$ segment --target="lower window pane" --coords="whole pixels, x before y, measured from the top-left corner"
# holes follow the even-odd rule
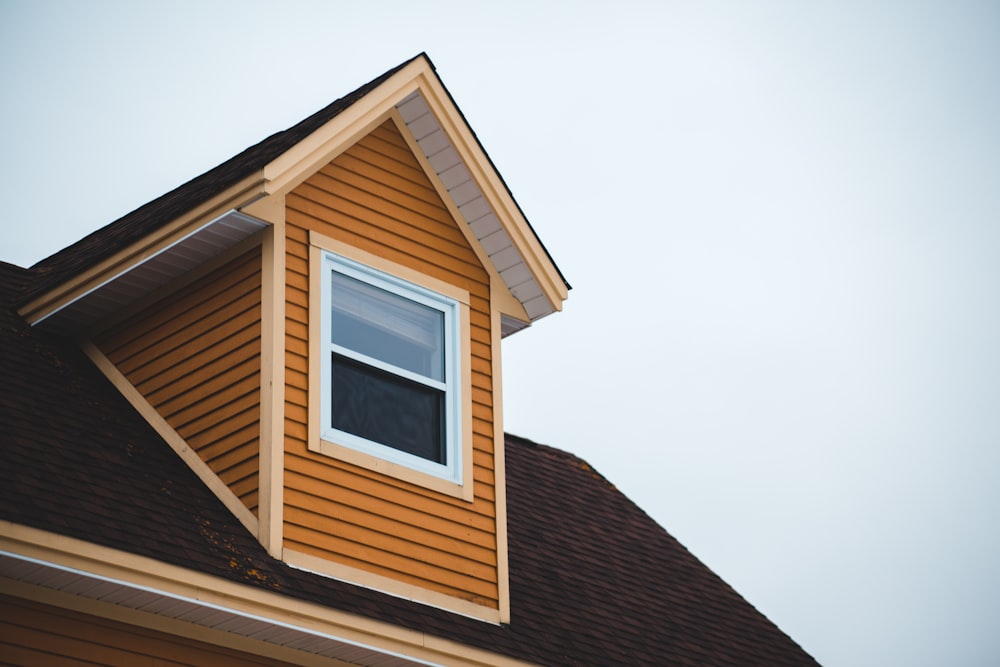
[[[380,370],[337,354],[332,354],[332,426],[337,429],[445,465],[444,428],[444,396],[443,392]]]

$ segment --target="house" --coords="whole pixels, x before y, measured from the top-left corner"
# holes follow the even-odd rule
[[[419,55],[300,122],[27,269],[0,265],[0,662],[18,664],[351,665],[809,665],[814,660],[588,465],[571,454],[503,433],[501,340],[560,310],[569,287],[425,56]]]

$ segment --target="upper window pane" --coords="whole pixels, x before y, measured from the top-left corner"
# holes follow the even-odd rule
[[[378,360],[438,381],[444,381],[444,313],[439,310],[334,271],[332,275],[331,306],[331,342]]]

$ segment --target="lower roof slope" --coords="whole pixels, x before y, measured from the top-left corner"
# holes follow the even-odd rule
[[[492,625],[291,568],[272,559],[73,344],[32,330],[10,307],[31,273],[13,266],[0,265],[0,519],[81,539],[395,624],[542,665],[816,665],[814,660],[587,464],[573,455],[514,436],[507,436],[509,551],[512,620],[508,626]]]

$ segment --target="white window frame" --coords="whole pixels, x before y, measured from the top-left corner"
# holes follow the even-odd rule
[[[458,446],[461,417],[461,405],[459,400],[460,364],[458,338],[460,334],[460,319],[459,304],[456,300],[379,270],[330,252],[324,251],[322,270],[325,276],[322,298],[322,342],[323,350],[321,391],[323,396],[321,437],[400,465],[456,482],[461,482],[461,452]],[[334,352],[369,366],[440,391],[444,394],[444,463],[439,463],[336,428],[332,422],[331,382],[332,372],[331,356]],[[334,343],[331,336],[332,304],[331,273],[338,273],[438,311],[443,315],[443,379],[439,382]]]
[[[313,231],[310,235],[309,399],[309,450],[472,502],[473,498],[472,467],[471,361],[470,298],[467,290]],[[359,280],[441,311],[444,315],[445,464],[438,463],[332,427],[330,379],[332,374],[330,322],[331,318],[331,273],[334,269]],[[348,356],[383,370],[389,370],[402,377],[411,377],[399,369],[388,369],[382,362],[354,353]]]

